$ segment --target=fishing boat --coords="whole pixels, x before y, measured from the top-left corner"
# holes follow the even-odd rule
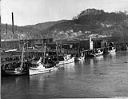
[[[56,66],[56,64],[52,61],[50,57],[46,57],[46,45],[45,43],[44,50],[43,59],[41,56],[37,62],[32,62],[32,65],[29,69],[29,75],[34,75],[44,73],[46,73],[57,69]]]
[[[2,69],[4,68],[1,68],[1,75],[4,76],[17,76],[28,75],[29,73],[28,74],[29,70],[28,72],[29,65],[27,64],[29,63],[25,62],[23,64],[24,66],[24,68],[23,68],[19,67],[13,69],[9,68],[4,69],[6,68]],[[9,65],[11,66],[15,64],[11,63],[10,64],[6,64],[6,66],[10,66]],[[16,63],[15,65],[19,66],[21,63]],[[25,68],[25,67],[28,67],[28,68]]]
[[[115,53],[116,52],[116,48],[111,46],[110,45],[108,52],[108,53],[112,54],[110,53]]]
[[[96,49],[96,51],[92,52],[94,51],[90,52],[91,53],[87,56],[92,57],[96,57],[102,55],[103,55],[103,51],[99,50],[101,49]]]
[[[76,55],[75,60],[76,61],[80,61],[85,59],[85,55],[84,57],[83,53],[79,54],[81,55]]]
[[[83,56],[81,56],[76,59],[76,60],[80,61],[85,59],[85,57]]]
[[[56,41],[56,59],[53,60],[56,60],[56,66],[58,66],[71,63],[75,61],[75,58],[70,55],[72,54],[68,54],[62,55],[62,53],[59,54],[58,51],[58,45]]]
[[[85,59],[85,57],[81,55],[82,56],[77,56],[75,57],[75,61],[81,61]]]
[[[30,67],[29,70],[29,75],[34,75],[44,73],[50,72],[57,69],[58,68],[54,67],[56,66],[48,63],[46,64],[42,63],[42,57],[40,57],[40,59],[36,62],[38,63],[32,64],[33,66],[34,67]]]
[[[70,54],[68,55],[67,55],[59,57],[58,58],[59,62],[58,60],[57,66],[67,64],[72,63],[76,60],[75,59],[73,56],[72,58]],[[60,59],[61,59],[61,60],[60,61]]]
[[[29,70],[28,69],[31,64],[29,61],[25,61],[24,58],[24,45],[23,48],[21,58],[15,55],[13,56],[6,56],[8,57],[4,59],[4,62],[2,62],[2,66],[1,71],[2,76],[15,76],[28,75],[29,74]]]

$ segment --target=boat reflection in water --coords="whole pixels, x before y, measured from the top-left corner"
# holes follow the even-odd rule
[[[30,83],[29,83],[31,87],[30,86],[30,90],[34,92],[34,88],[36,87],[36,89],[38,89],[42,91],[42,89],[43,91],[46,86],[45,85],[45,81],[50,78],[50,77],[56,73],[55,69],[54,71],[48,73],[40,74],[32,76],[30,76]],[[35,84],[36,84],[37,85],[35,85]]]
[[[73,67],[75,67],[75,63],[73,62],[74,63],[65,64],[64,66],[64,70],[67,72],[75,72],[75,68]]]

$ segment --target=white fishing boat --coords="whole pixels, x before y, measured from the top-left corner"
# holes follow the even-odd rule
[[[98,56],[103,55],[103,51],[97,50],[99,51],[95,53],[94,56]]]
[[[47,67],[45,66],[50,64],[44,64],[40,61],[42,61],[42,57],[40,57],[39,62],[38,60],[34,67],[30,67],[29,70],[29,75],[33,75],[42,73],[46,73],[57,69],[58,68],[54,66],[49,68],[45,68]]]
[[[56,66],[58,66],[66,64],[73,63],[75,60],[76,59],[69,54],[67,54],[63,56],[59,56],[58,51],[58,45],[56,41],[56,49],[57,57],[57,61]]]
[[[73,57],[70,56],[72,55],[65,55],[63,58],[63,60],[60,60],[58,64],[57,65],[57,66],[67,64],[74,62],[75,58]]]
[[[94,57],[98,56],[103,55],[103,51],[102,51],[99,49],[97,49],[96,52],[90,53],[89,55],[90,57]]]
[[[55,67],[51,67],[53,68],[37,68],[39,69],[35,68],[30,68],[29,71],[29,75],[34,75],[43,73],[47,73],[58,69]]]
[[[108,53],[111,53],[109,54],[114,53],[116,52],[116,48],[114,47],[109,47]]]
[[[55,64],[51,63],[48,62],[48,59],[46,63],[46,57],[45,56],[46,52],[45,54],[46,50],[46,45],[45,43],[44,50],[44,54],[43,59],[41,56],[40,58],[37,62],[31,63],[35,66],[29,68],[29,75],[33,75],[42,73],[46,73],[57,69],[55,66]]]

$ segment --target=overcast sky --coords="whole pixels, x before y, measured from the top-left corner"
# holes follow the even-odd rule
[[[112,11],[124,11],[124,10],[128,11],[128,0],[2,0],[1,3],[2,3],[1,5],[2,23],[7,23],[11,24],[11,12],[15,13],[14,14],[15,22],[16,25],[20,25],[20,26],[24,25],[28,25],[40,23],[50,21],[60,20],[65,19],[73,19],[71,18],[77,15],[83,10],[90,8],[103,9],[103,10],[111,12]]]

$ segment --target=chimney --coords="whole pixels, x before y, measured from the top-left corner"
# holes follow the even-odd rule
[[[13,11],[12,13],[12,31],[14,35],[14,20]]]

